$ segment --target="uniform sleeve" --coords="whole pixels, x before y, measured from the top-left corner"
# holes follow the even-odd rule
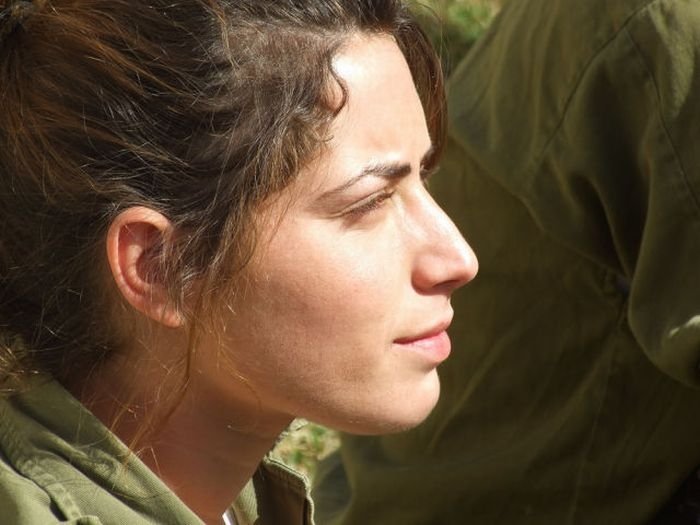
[[[606,13],[603,2],[583,2],[573,8],[570,2],[553,0],[528,3],[531,13],[508,17],[513,23],[495,28],[481,44],[485,47],[459,69],[451,86],[452,136],[495,179],[526,205],[537,224],[556,239],[619,277],[620,293],[627,296],[626,320],[642,349],[658,368],[683,383],[700,387],[700,148],[694,143],[700,136],[700,3],[677,0],[627,2],[624,10]],[[550,16],[558,24],[549,26],[543,11],[548,9],[573,11]],[[505,7],[518,10],[517,1]]]

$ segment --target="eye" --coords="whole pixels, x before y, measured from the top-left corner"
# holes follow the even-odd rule
[[[373,195],[347,211],[345,215],[351,218],[358,218],[363,216],[382,207],[395,193],[395,189],[385,189],[378,193]]]

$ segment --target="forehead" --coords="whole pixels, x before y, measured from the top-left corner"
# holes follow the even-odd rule
[[[415,147],[423,153],[431,144],[422,106],[409,69],[404,57],[393,38],[387,35],[369,36],[359,35],[352,38],[337,54],[333,63],[334,70],[347,89],[347,101],[331,127],[331,156],[342,157],[349,163],[366,162],[368,156],[379,156],[381,161],[388,160],[386,155],[407,157]]]
[[[333,60],[334,72],[345,90],[345,100],[329,129],[329,138],[317,157],[302,169],[294,181],[279,197],[291,197],[291,206],[302,205],[332,187],[341,185],[368,166],[387,163],[409,163],[416,167],[431,144],[423,109],[406,61],[394,39],[387,35],[357,35],[350,38],[339,50]],[[344,91],[337,84],[333,95],[340,103]]]

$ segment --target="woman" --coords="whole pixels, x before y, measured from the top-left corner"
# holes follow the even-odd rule
[[[475,276],[476,259],[454,226],[430,198],[422,181],[440,156],[444,112],[441,78],[435,55],[401,3],[396,1],[39,0],[6,3],[1,17],[0,211],[0,318],[4,333],[1,368],[6,396],[0,407],[0,514],[10,523],[246,523],[311,523],[311,507],[286,471],[261,459],[296,415],[349,431],[369,434],[414,426],[430,412],[440,391],[435,368],[449,353],[450,294]]]

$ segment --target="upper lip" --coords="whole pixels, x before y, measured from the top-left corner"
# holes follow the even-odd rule
[[[397,339],[394,342],[398,344],[406,344],[432,337],[446,330],[452,322],[452,313],[446,318],[432,325],[428,328],[419,332],[416,332],[415,335],[411,335]]]

